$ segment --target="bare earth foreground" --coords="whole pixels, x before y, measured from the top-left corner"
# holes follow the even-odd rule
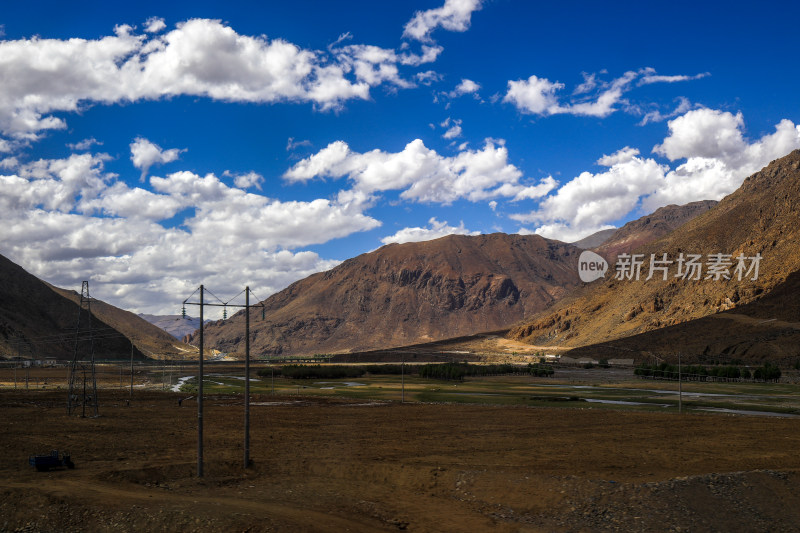
[[[252,399],[251,469],[242,469],[243,413],[241,396],[208,396],[206,403],[206,478],[196,479],[196,402],[191,399],[178,406],[179,393],[139,392],[128,407],[125,393],[103,393],[100,419],[66,417],[62,391],[3,391],[0,396],[0,531],[357,531],[632,531],[788,531],[800,528],[800,420],[753,417],[578,409],[394,403],[384,402],[356,403],[337,399],[265,396]],[[55,449],[71,451],[77,469],[39,473],[27,464],[27,456]]]

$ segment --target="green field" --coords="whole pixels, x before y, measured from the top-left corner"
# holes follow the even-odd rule
[[[289,379],[281,377],[257,377],[254,371],[251,375],[251,395],[333,396],[368,401],[399,401],[404,397],[407,402],[436,402],[572,408],[677,411],[679,402],[678,383],[637,379],[633,376],[608,380],[602,369],[595,372],[580,372],[577,376],[569,371],[557,371],[553,378],[539,378],[517,375],[467,378],[463,381],[448,381],[420,378],[415,375],[406,375],[403,383],[400,375],[370,375],[349,379]],[[715,409],[757,412],[767,414],[800,416],[800,386],[786,383],[691,383],[682,383],[682,409],[688,411]],[[242,375],[215,373],[204,376],[204,391],[208,394],[241,394],[245,391]],[[196,378],[190,378],[180,389],[188,394],[196,393]]]

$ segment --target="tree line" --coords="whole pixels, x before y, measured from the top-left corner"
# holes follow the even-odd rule
[[[682,365],[680,369],[680,378],[685,381],[706,381],[718,378],[736,380],[777,381],[781,376],[781,371],[779,367],[767,361],[763,366],[757,368],[752,371],[748,368],[734,365],[724,365],[708,367],[701,365]],[[677,380],[679,376],[678,366],[666,363],[652,364],[643,363],[635,368],[634,375],[656,379]]]
[[[416,374],[420,377],[428,379],[461,380],[468,376],[482,376],[520,374],[542,377],[549,377],[553,375],[554,371],[552,367],[541,364],[518,365],[512,364],[492,364],[484,365],[470,364],[465,363],[433,363],[422,365],[381,364],[375,365],[308,365],[296,364],[261,369],[256,373],[261,377],[267,377],[273,375],[291,379],[350,379],[362,377],[367,374],[382,375]]]

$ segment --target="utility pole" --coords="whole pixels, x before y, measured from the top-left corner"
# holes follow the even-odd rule
[[[133,396],[133,392],[134,372],[133,368],[134,346],[132,340],[131,342],[131,346],[130,367],[130,397],[132,400]]]
[[[681,368],[681,353],[679,350],[678,355],[678,373],[679,395],[679,413],[682,413],[682,391]]]
[[[244,306],[223,302],[210,291],[206,290],[203,284],[183,302],[182,315],[186,317],[185,305],[200,305],[199,345],[198,384],[198,442],[197,447],[198,451],[197,470],[198,477],[203,477],[203,387],[204,375],[203,371],[204,359],[204,306],[231,307],[245,307],[246,333],[245,390],[245,415],[244,460],[245,469],[249,466],[250,461],[249,454],[249,423],[250,357],[250,321],[249,312],[250,306],[249,297],[250,291],[249,286],[245,288],[246,302]],[[204,299],[206,291],[220,303],[206,303]],[[190,302],[189,300],[199,290],[199,302]],[[258,303],[262,308],[262,315],[264,311],[264,303]],[[223,311],[223,321],[226,317],[226,311]],[[238,293],[234,298],[238,297],[242,293]]]
[[[248,285],[245,289],[245,318],[246,322],[245,349],[245,392],[244,449],[244,467],[246,470],[249,466],[250,426],[250,310],[249,298],[250,290]]]
[[[91,305],[91,298],[89,292],[89,281],[83,281],[82,285],[75,336],[74,352],[69,374],[69,384],[67,408],[68,415],[72,413],[78,400],[76,383],[78,379],[78,374],[82,372],[84,381],[83,396],[80,402],[82,406],[82,417],[84,417],[87,403],[93,407],[93,416],[98,417],[98,406],[94,352]],[[86,331],[88,335],[90,358],[88,368],[91,378],[91,391],[87,394],[86,385],[86,378],[87,364],[79,359],[79,343],[81,339],[81,316],[85,310],[88,316],[88,327]]]
[[[197,473],[198,477],[203,477],[203,366],[204,348],[203,329],[204,315],[203,311],[204,303],[204,287],[201,283],[200,290],[200,317],[199,340],[198,399],[198,444]]]
[[[404,403],[404,364],[405,354],[402,354],[401,365],[401,403]]]

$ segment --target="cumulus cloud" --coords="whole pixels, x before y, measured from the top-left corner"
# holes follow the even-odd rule
[[[440,27],[448,31],[463,32],[469,28],[471,23],[471,16],[473,12],[481,9],[482,0],[446,0],[443,6],[438,8],[416,12],[412,19],[405,25],[403,36],[410,39],[426,42],[431,40],[430,34],[436,29]]]
[[[514,214],[511,218],[523,223],[540,223],[536,233],[561,239],[571,239],[577,235],[602,229],[615,219],[633,210],[638,204],[641,196],[648,194],[657,189],[665,174],[665,168],[651,159],[632,157],[626,161],[614,163],[607,171],[594,174],[589,172],[584,172],[558,189],[556,193],[540,202],[538,209],[528,214]]]
[[[150,33],[157,33],[162,31],[166,28],[166,24],[163,18],[157,17],[150,17],[145,23],[145,32]]]
[[[627,146],[610,155],[604,155],[599,159],[598,159],[596,164],[607,167],[611,167],[615,165],[629,162],[640,153],[639,149],[633,148]]]
[[[465,78],[456,86],[454,90],[449,93],[450,98],[454,98],[468,94],[472,94],[477,97],[479,96],[477,94],[481,87],[479,84],[469,79]]]
[[[738,188],[744,178],[757,171],[770,162],[800,147],[800,126],[786,119],[777,124],[774,132],[752,142],[744,137],[744,119],[741,113],[733,114],[729,112],[702,108],[690,111],[668,123],[670,134],[663,142],[653,148],[653,152],[664,156],[671,161],[686,160],[665,176],[664,182],[657,192],[644,199],[643,205],[646,209],[671,203],[680,203],[700,199],[720,199]]]
[[[439,222],[434,216],[428,220],[428,227],[408,227],[400,230],[393,235],[382,238],[381,241],[383,244],[416,242],[427,241],[454,234],[463,235],[479,235],[480,231],[470,231],[465,228],[463,221],[457,227],[448,225],[447,221]]]
[[[573,97],[567,102],[563,102],[558,93],[565,88],[564,84],[533,75],[526,80],[508,81],[507,91],[503,98],[503,102],[512,103],[521,113],[545,116],[560,114],[566,114],[604,118],[622,108],[631,112],[638,112],[637,106],[630,105],[623,96],[633,88],[637,79],[641,83],[670,83],[695,79],[703,76],[657,76],[653,68],[644,68],[637,71],[629,71],[609,82],[601,82],[596,75],[583,73],[584,81],[573,92]],[[643,123],[655,121],[662,115],[652,114],[644,118]]]
[[[536,191],[544,191],[553,185],[548,180],[538,186],[521,184],[522,172],[508,161],[508,150],[501,144],[488,139],[480,150],[464,149],[454,156],[446,157],[426,147],[421,139],[417,139],[407,144],[401,152],[393,153],[376,150],[365,153],[353,152],[344,141],[336,141],[317,153],[300,161],[283,175],[288,182],[304,182],[312,179],[348,177],[355,190],[368,195],[387,190],[401,190],[400,197],[406,201],[449,204],[459,199],[464,199],[475,202],[500,197],[531,198]]]
[[[0,105],[0,131],[13,138],[35,140],[43,131],[66,128],[66,122],[56,113],[75,112],[96,103],[116,103],[183,95],[200,96],[222,101],[267,103],[290,102],[309,102],[321,110],[336,109],[350,99],[368,99],[370,87],[385,83],[398,87],[409,87],[413,84],[399,76],[397,64],[417,65],[435,60],[442,48],[435,46],[423,46],[421,55],[407,54],[365,45],[349,45],[331,49],[330,53],[306,50],[285,40],[239,34],[218,20],[192,19],[165,33],[152,33],[164,29],[162,19],[149,19],[144,34],[136,34],[130,26],[117,26],[113,35],[91,40],[77,38],[66,40],[34,38],[0,42],[0,77],[5,80]],[[443,14],[439,24],[448,27],[450,17]]]
[[[91,149],[94,145],[101,146],[104,144],[93,137],[82,140],[76,143],[68,143],[67,147],[74,151],[87,151]]]
[[[144,180],[151,166],[164,164],[176,161],[184,150],[174,148],[166,150],[146,139],[138,136],[130,145],[131,155],[131,160],[134,166],[141,170],[140,182]]]
[[[548,114],[552,114],[554,109],[558,109],[558,99],[556,92],[565,86],[561,83],[553,83],[545,78],[540,78],[533,74],[526,80],[508,81],[508,90],[502,101],[512,103],[522,112],[541,115]]]
[[[669,136],[653,148],[653,152],[679,164],[673,168],[652,158],[641,157],[638,149],[626,146],[613,154],[601,157],[596,163],[608,168],[600,172],[584,172],[563,185],[553,194],[542,200],[533,212],[512,214],[511,218],[525,224],[532,224],[533,229],[522,227],[521,232],[534,232],[543,236],[571,242],[597,231],[613,227],[611,223],[633,211],[648,212],[672,203],[680,204],[705,199],[719,200],[737,189],[745,178],[770,162],[800,147],[800,126],[783,119],[772,133],[753,141],[744,136],[744,119],[741,114],[709,109],[696,109],[668,122]]]
[[[237,174],[227,170],[223,172],[223,177],[232,177],[236,187],[243,189],[254,187],[259,190],[261,190],[261,184],[264,180],[263,176],[253,171],[243,174]]]
[[[101,283],[95,295],[139,311],[166,313],[204,280],[221,291],[236,292],[247,282],[265,296],[308,274],[336,265],[314,253],[294,250],[378,227],[381,223],[363,213],[370,204],[364,195],[348,193],[333,199],[284,202],[242,190],[242,186],[258,182],[257,173],[241,175],[235,188],[227,185],[211,173],[203,176],[184,170],[150,180],[153,191],[129,186],[104,168],[110,157],[104,154],[75,154],[65,159],[43,160],[13,166],[12,172],[0,176],[0,222],[4,226],[3,254],[24,265],[29,271],[61,286],[71,287],[84,278]],[[186,215],[180,228],[161,224],[182,211]]]

